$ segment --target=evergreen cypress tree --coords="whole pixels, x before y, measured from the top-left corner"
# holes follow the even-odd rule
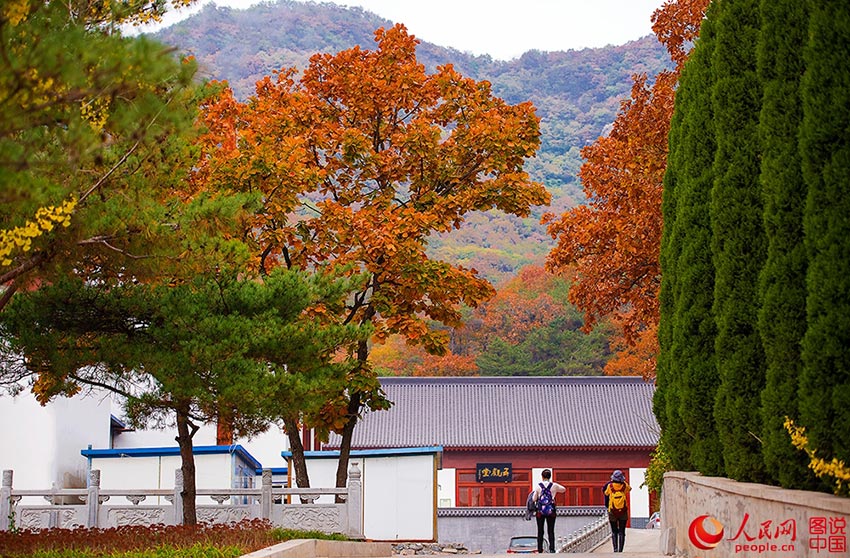
[[[710,253],[709,195],[713,176],[714,142],[710,93],[712,80],[710,64],[714,44],[711,6],[700,30],[700,36],[682,72],[670,134],[670,147],[663,202],[664,229],[661,256],[662,271],[660,340],[661,348],[658,370],[658,389],[664,402],[656,401],[656,412],[675,467],[694,465],[705,474],[722,474],[723,467],[713,414],[715,392],[718,382],[714,358],[714,321],[712,313],[713,269]]]
[[[758,329],[758,278],[765,259],[765,246],[759,178],[758,116],[760,110],[761,90],[756,71],[756,47],[759,27],[758,0],[724,0],[716,4],[716,42],[711,66],[715,79],[712,95],[717,148],[714,165],[715,179],[711,194],[712,255],[715,267],[714,312],[717,326],[716,361],[720,377],[715,412],[727,475],[737,480],[765,481],[764,464],[758,435],[761,431],[760,397],[765,381],[764,355]]]
[[[800,137],[800,150],[804,178],[808,195],[804,213],[805,246],[808,259],[807,284],[807,311],[808,327],[803,340],[803,368],[800,380],[800,417],[807,430],[810,444],[822,457],[842,459],[850,463],[850,349],[850,214],[850,87],[850,5],[844,0],[809,0],[807,4],[809,11],[808,42],[803,52],[806,70],[802,80],[803,121]]]
[[[761,183],[764,205],[764,223],[767,245],[767,260],[760,276],[759,293],[760,297],[759,326],[766,362],[766,383],[762,395],[763,449],[765,464],[772,481],[786,487],[816,487],[816,479],[809,469],[806,454],[793,447],[784,425],[785,416],[799,420],[797,393],[802,362],[800,344],[806,329],[806,256],[803,241],[803,211],[806,195],[799,158],[797,137],[802,116],[799,87],[803,69],[803,55],[800,46],[805,43],[807,20],[805,3],[795,0],[762,0],[760,8],[761,32],[758,47],[758,74],[763,90],[759,129],[761,148]]]
[[[676,280],[676,268],[681,250],[681,235],[671,232],[676,229],[677,185],[676,167],[671,163],[679,152],[683,116],[681,112],[675,112],[672,118],[669,143],[668,167],[665,173],[662,196],[662,211],[664,226],[662,232],[660,255],[662,278],[659,295],[660,307],[660,319],[658,333],[660,350],[656,367],[656,387],[653,400],[653,410],[661,428],[662,444],[666,447],[671,464],[675,470],[693,470],[689,448],[690,440],[686,432],[679,412],[681,405],[680,399],[681,377],[674,369],[671,352],[672,346]],[[676,99],[682,99],[685,94],[680,87]]]

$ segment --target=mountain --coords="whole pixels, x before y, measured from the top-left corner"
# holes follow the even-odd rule
[[[437,257],[477,269],[494,283],[511,276],[522,266],[541,260],[554,244],[539,221],[544,210],[559,213],[585,200],[576,175],[581,165],[580,149],[606,133],[632,86],[631,76],[639,72],[651,75],[671,66],[668,55],[654,37],[650,36],[618,46],[562,52],[529,51],[513,61],[500,61],[422,42],[416,51],[419,59],[431,72],[440,64],[451,63],[464,76],[491,82],[494,93],[511,103],[532,100],[541,119],[541,149],[526,167],[533,179],[545,184],[553,196],[551,207],[540,209],[527,220],[492,212],[471,215],[462,230],[432,239],[430,249]],[[329,3],[282,1],[265,3],[243,10],[208,5],[195,15],[154,34],[155,38],[197,58],[203,77],[227,80],[239,99],[251,96],[255,81],[280,69],[290,67],[305,68],[311,55],[318,52],[334,53],[358,45],[369,50],[374,47],[374,30],[393,26],[393,22],[358,8],[348,8]]]

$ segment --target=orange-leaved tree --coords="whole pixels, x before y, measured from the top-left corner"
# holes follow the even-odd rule
[[[563,313],[563,304],[556,301],[559,291],[566,292],[567,283],[558,277],[547,272],[542,266],[529,265],[522,268],[517,276],[499,285],[498,292],[493,298],[476,310],[475,314],[481,318],[481,335],[486,336],[498,337],[512,344],[520,344],[533,330],[547,325]]]
[[[415,367],[412,373],[413,376],[433,377],[446,376],[456,377],[467,376],[478,376],[478,369],[474,355],[457,355],[453,353],[449,353],[441,356],[426,354],[423,359],[423,362]]]
[[[549,203],[549,193],[522,170],[526,159],[534,155],[539,144],[539,122],[530,103],[509,105],[492,94],[488,83],[464,78],[448,64],[430,74],[416,61],[417,40],[400,25],[374,33],[378,47],[372,51],[356,47],[339,53],[314,55],[300,78],[294,68],[257,82],[256,94],[243,104],[227,93],[207,103],[204,154],[195,178],[230,188],[262,192],[263,204],[254,227],[246,232],[256,244],[261,272],[279,265],[307,269],[323,264],[353,273],[368,273],[366,285],[352,296],[346,313],[334,317],[345,323],[372,324],[378,343],[395,333],[437,355],[445,352],[448,340],[446,330],[431,328],[431,322],[453,327],[461,323],[461,305],[476,306],[493,294],[493,287],[475,271],[430,258],[426,252],[428,236],[457,229],[470,211],[495,209],[525,217],[533,206]],[[355,348],[358,365],[349,375],[333,405],[324,407],[324,417],[342,437],[337,486],[344,486],[354,426],[364,408],[384,408],[387,404],[369,363],[370,344],[364,341]]]
[[[708,0],[670,0],[653,14],[653,29],[659,39],[667,48],[675,64],[674,70],[661,72],[652,82],[644,75],[635,75],[630,99],[625,101],[609,135],[582,150],[585,161],[579,173],[589,202],[557,217],[551,214],[544,216],[549,232],[558,242],[547,258],[547,267],[554,272],[572,271],[573,279],[569,300],[585,313],[585,328],[592,328],[601,317],[610,315],[622,327],[623,339],[622,347],[629,347],[630,358],[615,359],[612,363],[618,367],[617,373],[623,373],[623,366],[630,362],[642,362],[633,372],[651,376],[656,352],[649,352],[657,341],[640,337],[654,337],[659,316],[661,213],[662,183],[666,165],[669,131],[679,73],[687,57],[689,47],[697,36]]]

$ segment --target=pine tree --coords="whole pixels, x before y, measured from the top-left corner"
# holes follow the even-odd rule
[[[758,306],[757,291],[758,278],[765,259],[765,246],[759,178],[758,116],[760,108],[761,90],[756,71],[756,44],[758,36],[758,2],[754,0],[725,0],[716,6],[716,44],[712,59],[713,85],[712,100],[717,146],[714,167],[714,183],[711,193],[710,209],[712,233],[712,256],[715,268],[714,311],[717,328],[715,344],[717,366],[720,378],[717,394],[715,417],[722,444],[726,471],[732,479],[753,481],[764,480],[764,467],[758,434],[762,431],[759,398],[764,385],[764,355],[757,325]]]
[[[762,394],[763,449],[765,464],[772,480],[786,487],[814,486],[814,477],[808,468],[805,454],[793,447],[784,425],[785,416],[798,420],[797,390],[802,364],[800,344],[806,329],[806,256],[803,241],[803,211],[806,195],[800,164],[797,137],[802,115],[799,87],[803,69],[803,57],[800,45],[805,43],[807,15],[805,4],[796,0],[762,0],[761,5],[761,33],[758,46],[758,74],[763,90],[759,129],[762,153],[761,166],[761,182],[764,204],[764,224],[767,243],[767,258],[760,277],[759,292],[760,301],[759,326],[766,362],[766,384]]]
[[[710,97],[711,83],[710,59],[714,48],[714,33],[711,15],[715,8],[711,6],[700,30],[700,36],[682,72],[670,136],[670,152],[664,186],[663,216],[664,224],[661,258],[662,269],[660,341],[661,353],[659,360],[656,411],[674,467],[693,466],[708,474],[722,474],[721,454],[713,417],[717,373],[714,363],[714,322],[712,314],[713,270],[710,254],[710,224],[708,220],[708,197],[712,182],[712,166],[715,148]]]
[[[803,119],[800,136],[800,151],[807,198],[803,219],[808,266],[807,277],[807,329],[802,344],[803,368],[800,380],[800,417],[807,430],[811,446],[823,457],[850,460],[850,365],[850,207],[850,88],[846,79],[850,74],[850,7],[845,0],[813,0],[806,3],[809,9],[808,41],[804,50],[805,72],[801,84]]]
[[[162,12],[164,1],[138,2],[4,2],[0,7],[0,153],[0,312],[16,292],[48,284],[70,273],[85,273],[90,269],[112,269],[116,275],[156,276],[160,256],[173,254],[173,236],[175,219],[163,201],[179,188],[184,173],[180,162],[190,156],[186,147],[195,112],[193,77],[196,64],[173,57],[168,48],[141,37],[129,39],[110,31],[121,22],[142,20]]]

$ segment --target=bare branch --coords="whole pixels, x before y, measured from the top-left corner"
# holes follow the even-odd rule
[[[152,255],[135,255],[114,246],[109,243],[107,237],[99,236],[88,239],[78,241],[78,245],[83,245],[100,244],[131,259],[145,259],[155,257]]]
[[[4,284],[15,279],[21,275],[35,268],[47,260],[47,254],[44,252],[36,252],[31,257],[16,268],[7,272],[0,277],[0,284]]]
[[[7,286],[0,297],[0,310],[2,310],[11,299],[14,294],[18,288],[18,282],[13,282]]]
[[[135,152],[140,145],[140,141],[137,141],[122,157],[115,165],[94,184],[80,196],[78,203],[82,203],[90,195],[103,184],[104,184],[113,173],[124,164],[131,154]]]

